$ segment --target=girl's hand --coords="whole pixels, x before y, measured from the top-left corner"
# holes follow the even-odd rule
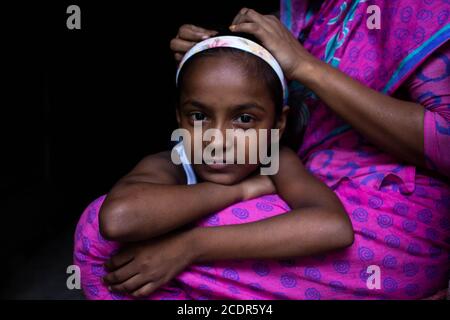
[[[206,39],[217,34],[217,31],[205,29],[200,27],[188,24],[185,24],[179,28],[178,34],[172,39],[170,43],[170,47],[174,54],[175,60],[179,62],[187,51],[193,47],[196,43]]]
[[[190,232],[184,232],[167,234],[159,238],[153,239],[130,246],[111,258],[105,265],[109,273],[103,279],[111,291],[127,293],[135,297],[143,297],[147,296],[163,285],[167,283],[194,261],[194,252],[188,247],[191,241],[188,239]]]
[[[259,175],[255,175],[244,180],[239,184],[242,188],[243,200],[248,200],[264,195],[276,193],[276,189],[272,181],[269,176]]]
[[[310,63],[316,60],[300,43],[285,27],[276,16],[270,15],[262,15],[252,9],[243,8],[235,17],[229,29],[233,32],[242,32],[251,34],[258,38],[266,49],[270,51],[280,64],[285,74],[288,79],[293,79],[295,74],[297,79],[308,72],[308,67]]]

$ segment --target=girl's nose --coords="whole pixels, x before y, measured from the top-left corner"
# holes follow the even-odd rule
[[[225,155],[228,150],[230,150],[233,145],[234,141],[234,138],[232,137],[233,129],[226,126],[216,126],[214,129],[214,133],[213,137],[211,137],[210,141],[209,141],[205,143],[216,150],[222,150],[223,153],[225,157]]]

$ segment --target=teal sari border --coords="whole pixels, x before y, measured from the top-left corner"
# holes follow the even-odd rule
[[[288,30],[292,30],[292,5],[291,0],[282,0],[282,2],[284,9],[283,15],[283,19],[282,23],[285,25]]]
[[[405,58],[403,59],[398,68],[394,73],[391,78],[381,92],[386,94],[399,82],[415,67],[428,55],[448,40],[450,39],[450,23],[445,26],[437,32],[420,46],[420,47],[416,49]]]

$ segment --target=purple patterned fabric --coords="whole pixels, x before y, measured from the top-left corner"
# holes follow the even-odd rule
[[[414,75],[409,78],[405,85],[408,91],[411,101],[416,101],[425,107],[424,126],[424,147],[427,158],[427,164],[429,168],[435,169],[445,175],[450,176],[450,42],[447,42],[444,46],[439,49],[418,69]]]

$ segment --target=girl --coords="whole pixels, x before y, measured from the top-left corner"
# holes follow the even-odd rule
[[[259,175],[261,157],[255,165],[249,162],[250,151],[260,147],[259,134],[257,142],[245,140],[245,164],[202,163],[191,165],[189,160],[194,158],[185,140],[174,147],[180,165],[174,164],[170,151],[148,156],[114,186],[110,193],[91,204],[80,219],[75,236],[75,263],[81,267],[83,289],[89,299],[145,298],[152,299],[199,299],[299,298],[299,292],[295,291],[296,276],[294,270],[287,272],[291,258],[314,255],[347,247],[353,243],[353,230],[347,215],[337,197],[321,182],[308,173],[295,153],[286,147],[279,149],[279,171],[270,177]],[[268,51],[253,41],[240,37],[225,36],[208,39],[196,45],[185,56],[179,67],[177,78],[179,93],[179,104],[176,111],[179,127],[188,130],[195,141],[194,125],[201,123],[204,129],[263,130],[276,128],[284,135],[289,107],[284,104],[286,100],[285,80],[279,64]],[[225,156],[237,142],[228,140],[222,150]],[[228,211],[226,207],[241,201],[239,208]],[[221,162],[226,157],[215,154],[217,161]],[[114,256],[120,244],[124,244],[121,252]],[[264,279],[269,272],[277,276]]]

